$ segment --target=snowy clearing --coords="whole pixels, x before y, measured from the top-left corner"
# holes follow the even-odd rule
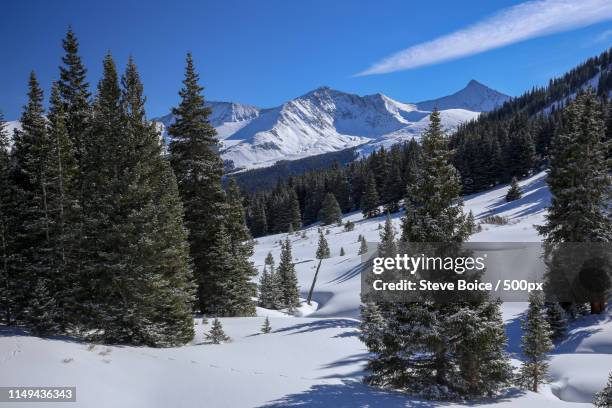
[[[195,319],[196,337],[190,346],[164,349],[137,347],[91,345],[66,338],[38,338],[0,326],[0,385],[77,386],[77,403],[54,403],[54,407],[211,407],[279,407],[294,406],[339,407],[458,406],[421,400],[398,393],[383,391],[361,384],[367,351],[358,338],[360,276],[359,233],[372,243],[378,240],[378,225],[384,221],[383,217],[363,220],[360,213],[352,213],[343,218],[355,222],[355,229],[349,233],[339,226],[330,227],[328,237],[332,257],[323,261],[311,306],[303,305],[299,313],[302,317],[287,316],[281,312],[257,308],[258,317],[220,319],[232,342],[219,345],[204,344],[203,334],[211,326]],[[566,339],[557,345],[551,360],[552,383],[545,386],[539,394],[513,389],[498,399],[479,401],[478,406],[563,407],[589,406],[594,393],[603,387],[612,364],[612,314],[583,317],[573,323]],[[500,215],[508,218],[508,225],[483,225],[483,230],[472,237],[472,241],[539,241],[533,225],[543,223],[550,197],[545,182],[545,173],[540,173],[520,182],[525,195],[519,200],[507,204],[504,199],[508,186],[465,197],[465,211],[472,210],[477,220],[489,215]],[[317,239],[317,225],[290,235],[302,297],[306,297],[317,263],[314,256]],[[526,307],[525,303],[505,303],[502,309],[509,341],[508,351],[513,354],[515,365],[519,364],[520,319]],[[253,260],[260,271],[267,253],[271,251],[277,261],[280,251],[279,241],[289,235],[279,234],[258,239]],[[259,333],[265,315],[270,318],[272,333]],[[392,217],[398,230],[401,215],[397,214]],[[339,256],[341,246],[346,252],[346,256]]]

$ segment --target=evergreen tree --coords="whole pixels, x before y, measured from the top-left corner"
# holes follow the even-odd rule
[[[221,179],[223,172],[223,163],[218,154],[218,143],[215,130],[209,121],[211,110],[205,104],[201,93],[203,89],[198,83],[199,78],[196,72],[191,54],[188,54],[183,88],[178,92],[181,99],[180,105],[172,110],[178,120],[167,130],[173,139],[170,145],[170,160],[175,173],[185,213],[185,225],[189,233],[190,254],[193,260],[195,278],[198,284],[198,301],[200,310],[205,313],[215,313],[226,294],[218,291],[223,286],[216,283],[226,271],[213,269],[213,264],[219,262],[213,258],[212,249],[215,245],[214,237],[218,237],[219,229],[225,222],[225,195],[221,186]]]
[[[260,199],[256,199],[254,204],[253,209],[252,221],[250,225],[250,230],[255,237],[266,235],[268,231],[268,224],[265,205]]]
[[[384,189],[382,194],[382,198],[386,211],[393,213],[399,211],[400,208],[399,203],[404,196],[406,187],[403,183],[400,165],[399,150],[396,148],[392,148],[392,165],[384,185]]]
[[[84,146],[84,142],[83,138],[86,137],[90,114],[90,108],[89,101],[90,97],[89,86],[86,79],[87,72],[79,55],[79,46],[75,35],[70,26],[62,43],[65,54],[62,58],[63,65],[60,68],[60,79],[58,83],[61,99],[64,105],[63,109],[66,115],[65,124],[69,139],[74,149],[75,158],[79,164],[83,154]]]
[[[251,279],[258,274],[250,258],[254,252],[253,244],[250,233],[246,225],[245,211],[242,202],[243,199],[239,189],[233,177],[229,182],[226,196],[227,208],[225,220],[230,237],[231,243],[231,251],[234,263],[234,277],[235,291],[240,293],[236,295],[236,300],[241,299],[242,304],[235,304],[235,311],[236,315],[244,316],[255,315],[255,308],[251,298],[256,296],[256,286],[252,284]]]
[[[368,251],[368,246],[366,241],[365,238],[361,237],[363,238],[360,241],[360,249],[359,247],[358,255],[363,255],[367,253]]]
[[[531,294],[526,319],[523,321],[522,326],[524,333],[521,342],[521,348],[525,359],[521,366],[518,381],[520,385],[532,391],[538,392],[538,385],[547,381],[548,363],[548,358],[547,353],[551,351],[553,347],[551,339],[551,329],[545,317],[543,308],[544,304],[542,296],[538,294]]]
[[[327,193],[323,201],[321,210],[319,212],[319,219],[323,225],[328,225],[341,222],[342,218],[342,215],[340,207],[333,193]]]
[[[56,271],[56,260],[54,250],[53,222],[50,205],[50,170],[49,165],[52,148],[51,140],[48,133],[42,104],[43,94],[33,71],[29,80],[28,102],[21,117],[22,130],[15,133],[12,178],[18,193],[19,222],[16,226],[14,234],[16,258],[12,275],[19,278],[15,285],[15,306],[17,318],[22,320],[39,334],[46,333],[48,329],[57,327],[59,313],[54,293],[49,290]],[[45,313],[52,323],[39,320],[40,307],[47,307]]]
[[[0,112],[0,286],[2,289],[0,292],[0,309],[6,324],[11,326],[15,295],[15,279],[12,275],[11,265],[13,237],[13,230],[15,218],[14,214],[16,206],[13,186],[11,180],[10,166],[9,143],[8,135],[5,128],[6,124],[2,112]]]
[[[405,216],[402,221],[402,240],[408,242],[461,242],[469,235],[469,227],[466,222],[462,209],[460,197],[461,184],[458,172],[450,162],[451,152],[448,148],[446,139],[442,130],[440,116],[438,111],[434,111],[430,116],[430,124],[422,137],[422,149],[423,161],[417,177],[417,182],[411,188],[412,198],[416,205],[408,205]]]
[[[261,331],[262,333],[267,334],[271,332],[272,328],[268,317],[266,315],[266,317],[262,326]]]
[[[259,291],[258,306],[265,308],[274,308],[273,298],[272,291],[272,280],[273,276],[269,275],[271,274],[265,266],[259,281]]]
[[[400,389],[437,399],[449,399],[464,396],[471,397],[494,394],[508,383],[511,371],[507,356],[504,351],[505,335],[498,303],[489,301],[483,293],[449,303],[419,302],[386,304],[383,310],[386,322],[381,334],[376,334],[381,340],[369,365],[372,374],[366,379],[371,384]],[[462,256],[457,245],[467,237],[470,231],[459,197],[460,190],[459,177],[455,168],[449,164],[450,154],[441,127],[439,113],[435,110],[430,117],[430,125],[422,139],[423,162],[411,188],[411,196],[403,223],[402,240],[404,244],[439,242],[448,244],[440,249],[442,256]],[[381,250],[386,253],[393,250],[391,223],[388,219],[381,233],[386,244],[381,243]]]
[[[122,94],[121,101],[125,124],[124,150],[125,168],[132,170],[122,176],[122,185],[125,190],[121,195],[124,205],[131,208],[126,222],[123,226],[123,235],[131,237],[131,250],[127,255],[132,261],[133,274],[139,274],[146,286],[136,285],[130,292],[144,291],[140,301],[135,302],[138,308],[142,309],[140,327],[143,343],[155,345],[169,345],[184,344],[193,338],[193,321],[191,313],[195,294],[187,240],[187,233],[183,226],[183,211],[174,174],[168,161],[163,156],[158,134],[152,124],[147,121],[144,106],[143,86],[133,61],[130,57],[122,81]]]
[[[546,218],[547,224],[537,229],[550,243],[565,242],[609,242],[612,238],[612,227],[610,218],[606,212],[608,195],[612,181],[609,172],[610,164],[606,158],[608,144],[605,140],[605,129],[600,105],[591,89],[576,96],[575,101],[569,104],[565,110],[565,124],[562,132],[555,136],[552,147],[549,175],[547,181],[553,197],[550,209]]]
[[[522,177],[528,175],[535,163],[535,146],[528,121],[523,116],[519,116],[510,124],[506,163],[506,170],[509,177]]]
[[[593,403],[597,408],[612,408],[612,372],[610,372],[606,386],[599,392],[595,396]]]
[[[369,351],[380,356],[384,355],[384,337],[387,331],[385,318],[379,305],[373,302],[365,301],[361,307],[360,340],[367,346]],[[369,364],[373,364],[376,365],[378,363],[375,359],[368,362],[370,370],[373,372],[377,370]]]
[[[380,242],[378,245],[378,257],[394,257],[397,253],[397,244],[395,238],[396,233],[391,220],[389,213],[387,213],[383,230],[381,230],[380,234]]]
[[[330,251],[328,243],[325,237],[322,232],[319,235],[318,247],[317,248],[316,254],[316,258],[320,260],[329,258],[330,256]]]
[[[507,193],[505,198],[507,202],[509,202],[517,200],[521,198],[522,196],[522,192],[516,177],[513,177],[512,180],[510,188]]]
[[[288,223],[288,229],[294,230],[300,228],[302,224],[301,217],[299,201],[294,189],[290,189],[289,193],[288,210],[288,216],[289,214]]]
[[[565,311],[558,302],[546,303],[546,319],[551,329],[551,340],[557,340],[561,339],[566,335],[567,327],[567,320]]]
[[[80,263],[79,255],[81,238],[80,222],[81,216],[79,201],[80,194],[79,179],[79,169],[75,157],[76,153],[68,134],[66,126],[66,116],[62,102],[60,98],[58,84],[54,83],[52,87],[48,120],[49,147],[46,167],[48,183],[47,194],[47,206],[53,227],[50,232],[52,239],[52,246],[55,257],[55,276],[49,289],[55,294],[60,314],[60,328],[63,332],[70,325],[79,325],[80,319],[77,301],[78,290],[75,288],[79,281],[78,271]]]
[[[608,154],[610,142],[605,140],[605,125],[602,117],[601,106],[592,90],[580,93],[564,110],[564,125],[562,131],[555,135],[551,148],[550,170],[547,180],[552,196],[552,201],[546,219],[546,224],[537,228],[539,233],[543,235],[547,244],[548,257],[547,288],[558,294],[567,287],[565,271],[557,263],[564,265],[564,261],[558,260],[565,255],[555,250],[556,244],[566,242],[612,242],[612,219],[609,213],[609,200],[612,183]],[[594,295],[591,301],[591,309],[593,313],[602,313],[605,303],[602,294]]]
[[[217,317],[213,321],[210,332],[204,335],[206,339],[207,339],[209,343],[214,344],[219,344],[229,342],[231,341],[231,338],[225,334],[221,323]]]
[[[379,208],[380,201],[378,193],[376,187],[376,181],[373,173],[371,172],[367,175],[367,180],[365,185],[365,189],[361,199],[361,209],[364,217],[369,218],[377,216],[379,213]]]
[[[307,299],[307,304],[311,304],[312,295],[314,291],[314,289],[318,276],[318,275],[323,259],[326,259],[330,257],[330,251],[329,246],[321,230],[319,233],[319,238],[318,245],[316,253],[316,257],[319,261],[313,280]]]
[[[297,277],[295,269],[295,264],[293,264],[291,243],[287,237],[281,245],[281,250],[280,261],[277,273],[282,295],[282,305],[290,312],[294,312],[299,305],[299,289]]]
[[[250,298],[256,294],[244,290],[244,275],[241,269],[240,260],[235,259],[232,255],[231,248],[231,239],[224,225],[221,225],[213,237],[209,252],[211,259],[209,263],[211,270],[218,273],[210,284],[215,286],[210,289],[219,294],[219,298],[214,305],[211,305],[213,311],[216,315],[223,316],[248,316],[253,314],[253,305]]]
[[[345,251],[343,247],[341,247],[340,252],[340,256],[344,256],[346,255]]]
[[[265,260],[264,270],[260,279],[259,292],[260,290],[259,301],[259,306],[270,309],[282,309],[284,304],[283,297],[283,288],[280,273],[275,272],[273,255],[269,252]]]

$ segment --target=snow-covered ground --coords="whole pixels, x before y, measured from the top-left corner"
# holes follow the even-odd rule
[[[286,316],[280,312],[258,308],[258,318],[221,318],[225,331],[234,339],[231,343],[219,345],[202,344],[203,334],[211,326],[196,319],[196,338],[192,344],[184,347],[161,349],[138,347],[89,345],[64,338],[41,339],[0,327],[0,385],[56,385],[77,387],[77,403],[57,404],[52,406],[81,407],[280,407],[293,406],[342,407],[457,406],[419,400],[403,394],[378,390],[361,384],[367,352],[357,335],[360,282],[357,236],[362,233],[369,242],[377,241],[382,217],[364,220],[358,212],[345,216],[356,224],[354,231],[345,232],[342,227],[331,227],[328,237],[332,257],[323,261],[312,306],[304,305],[300,310],[301,317]],[[605,315],[584,317],[574,322],[566,340],[557,345],[551,360],[552,382],[538,394],[513,390],[498,399],[481,401],[480,407],[588,407],[594,393],[603,387],[612,364],[612,314]],[[506,186],[465,198],[466,211],[472,210],[477,219],[493,214],[509,217],[508,225],[483,225],[483,230],[472,237],[472,241],[539,241],[533,225],[542,223],[550,199],[545,182],[545,172],[520,182],[524,192],[523,198],[512,203],[505,203]],[[266,255],[270,250],[278,262],[280,251],[279,241],[289,236],[293,244],[293,253],[303,297],[308,292],[316,266],[314,256],[317,240],[317,225],[294,234],[281,234],[258,239],[253,260],[260,270]],[[507,303],[502,306],[509,340],[508,351],[513,354],[515,365],[519,364],[520,319],[526,307],[525,303]],[[269,316],[274,331],[266,335],[258,333],[265,317]],[[399,231],[400,214],[393,219]],[[339,256],[341,246],[347,255]]]

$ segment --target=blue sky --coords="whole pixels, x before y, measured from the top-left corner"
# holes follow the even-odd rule
[[[3,41],[0,69],[0,108],[8,120],[17,118],[25,99],[27,75],[34,68],[46,90],[57,77],[61,54],[61,40],[69,23],[73,26],[81,44],[81,53],[89,72],[90,84],[95,84],[100,77],[102,56],[110,49],[121,70],[130,54],[134,56],[144,83],[149,117],[165,114],[178,100],[177,92],[181,85],[185,52],[192,51],[204,86],[206,99],[234,101],[265,107],[275,106],[321,85],[359,94],[382,92],[397,100],[411,102],[442,96],[460,89],[472,78],[510,95],[517,95],[535,85],[540,85],[612,45],[612,20],[590,16],[556,23],[560,28],[533,34],[533,38],[502,46],[494,44],[484,52],[448,60],[423,66],[414,61],[415,51],[428,56],[440,49],[440,43],[427,44],[432,40],[463,30],[484,21],[500,26],[493,16],[525,2],[505,0],[423,2],[400,0],[330,0],[288,1],[284,0],[162,1],[107,0],[94,2],[65,0],[60,1],[31,0],[4,2],[0,37]],[[357,76],[407,47],[406,57],[413,60],[388,63],[382,70],[389,73]],[[540,24],[528,21],[523,27],[511,27],[497,36],[504,37]],[[478,34],[490,37],[485,24]],[[457,50],[451,36],[448,48]],[[564,15],[580,14],[561,10]],[[566,0],[540,0],[544,3]]]

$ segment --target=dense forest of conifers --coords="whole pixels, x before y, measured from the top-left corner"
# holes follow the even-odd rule
[[[121,75],[110,52],[104,57],[102,76],[93,92],[87,80],[87,70],[80,57],[77,37],[69,29],[62,43],[64,54],[49,99],[49,110],[44,107],[45,95],[34,71],[29,76],[27,100],[20,118],[22,128],[9,135],[0,114],[0,318],[4,324],[20,326],[38,335],[62,333],[94,341],[159,346],[183,344],[194,338],[193,313],[198,311],[210,316],[254,316],[256,286],[251,280],[257,273],[250,259],[254,249],[246,226],[241,194],[234,182],[222,189],[223,163],[219,155],[216,132],[209,120],[210,110],[205,104],[192,56],[188,54],[179,105],[172,110],[178,119],[168,130],[173,139],[165,153],[158,132],[145,113],[144,86],[132,57]]]
[[[475,193],[501,183],[507,183],[515,177],[522,178],[536,170],[546,168],[548,164],[550,144],[554,136],[564,129],[563,108],[577,92],[589,85],[597,88],[597,96],[602,100],[608,135],[612,132],[612,105],[608,99],[612,86],[612,49],[586,61],[561,77],[551,80],[546,87],[535,88],[505,103],[498,108],[460,126],[447,140],[453,152],[452,163],[461,172],[462,194]],[[333,193],[343,213],[360,210],[369,215],[374,215],[376,206],[383,205],[390,213],[399,210],[399,201],[410,196],[410,186],[413,182],[420,160],[420,145],[413,140],[371,153],[370,156],[343,165],[337,162],[328,168],[311,170],[299,175],[279,176],[276,185],[271,188],[266,184],[246,195],[248,225],[254,237],[282,232],[318,221],[324,198],[329,193]],[[254,184],[248,174],[238,178],[239,185],[248,185],[252,190]]]

